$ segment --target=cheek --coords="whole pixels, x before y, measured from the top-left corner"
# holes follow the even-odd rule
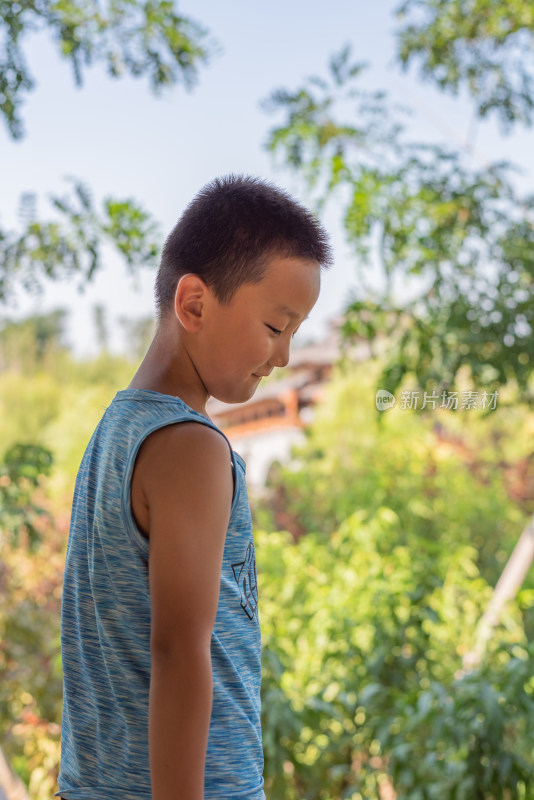
[[[269,358],[271,354],[273,346],[273,337],[267,332],[261,331],[257,338],[250,342],[250,351],[251,357],[261,364]]]
[[[217,372],[221,379],[233,377],[238,378],[245,373],[250,373],[267,362],[272,352],[272,344],[273,340],[267,328],[260,322],[248,319],[236,324],[226,324],[224,332],[220,332],[216,338],[216,344],[211,353],[211,365]]]

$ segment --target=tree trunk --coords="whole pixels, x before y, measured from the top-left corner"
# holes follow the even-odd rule
[[[1,748],[0,749],[0,799],[6,798],[6,800],[29,800],[29,796],[22,780],[13,773]]]
[[[480,661],[484,652],[486,644],[490,637],[493,629],[498,622],[502,611],[505,604],[516,596],[534,560],[534,514],[525,527],[498,581],[488,608],[478,624],[475,647],[464,656],[463,663],[464,670],[467,671],[475,667]]]

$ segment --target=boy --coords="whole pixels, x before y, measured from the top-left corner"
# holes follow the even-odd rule
[[[159,325],[153,341],[129,387],[118,392],[93,434],[77,476],[66,561],[62,607],[62,650],[64,685],[61,767],[56,795],[71,800],[257,800],[265,798],[260,717],[260,639],[254,546],[245,481],[245,464],[206,413],[205,406],[210,395],[229,403],[250,399],[264,375],[288,363],[290,339],[316,302],[320,285],[320,268],[332,262],[326,233],[314,217],[279,189],[253,178],[231,176],[211,182],[191,202],[166,241],[156,282]]]

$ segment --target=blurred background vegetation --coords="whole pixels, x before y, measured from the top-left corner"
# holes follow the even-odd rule
[[[512,167],[502,162],[474,168],[463,152],[409,140],[400,113],[385,93],[363,90],[364,70],[347,48],[333,55],[327,68],[298,87],[278,88],[264,102],[266,113],[277,115],[266,146],[295,176],[320,213],[336,198],[357,274],[373,257],[384,278],[381,290],[359,281],[359,293],[343,312],[346,343],[357,337],[383,342],[374,358],[357,366],[343,359],[293,460],[272,474],[266,498],[253,504],[263,641],[263,716],[266,794],[269,800],[433,800],[528,800],[534,797],[534,575],[530,567],[488,619],[494,589],[518,542],[534,553],[534,385],[534,195],[520,194],[511,177]],[[132,271],[154,261],[160,243],[157,224],[136,201],[109,199],[97,210],[86,187],[73,180],[70,197],[55,198],[55,221],[39,220],[26,197],[19,230],[0,230],[0,526],[0,745],[34,800],[49,798],[55,790],[60,749],[61,677],[59,618],[62,573],[74,477],[85,446],[104,409],[131,377],[152,333],[151,320],[123,319],[130,352],[121,356],[110,353],[105,310],[93,309],[100,354],[83,360],[66,345],[66,312],[59,310],[14,320],[7,310],[12,291],[54,281],[78,281],[82,287],[105,263],[101,244],[112,243]],[[444,92],[468,92],[477,116],[497,118],[504,130],[532,125],[534,10],[529,0],[407,0],[396,11],[399,68],[413,63]],[[147,75],[153,85],[194,82],[197,67],[207,56],[202,31],[164,2],[113,3],[105,12],[89,3],[46,3],[26,8],[9,0],[2,5],[2,31],[10,45],[0,66],[0,111],[13,138],[23,134],[19,97],[32,86],[21,47],[23,26],[48,25],[77,76],[90,60],[102,60],[115,78],[123,71]],[[451,391],[455,389],[499,391],[497,409],[375,410],[376,387],[391,390]],[[137,21],[138,50],[127,48],[132,14]],[[400,302],[397,287],[404,282],[412,287],[411,299]]]

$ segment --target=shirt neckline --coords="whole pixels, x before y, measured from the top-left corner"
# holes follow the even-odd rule
[[[145,389],[131,388],[127,388],[117,392],[115,398],[117,400],[123,400],[137,397],[148,396],[149,398],[158,402],[177,402],[179,403],[192,413],[202,417],[215,424],[210,418],[192,408],[179,396],[165,394],[157,391]]]

